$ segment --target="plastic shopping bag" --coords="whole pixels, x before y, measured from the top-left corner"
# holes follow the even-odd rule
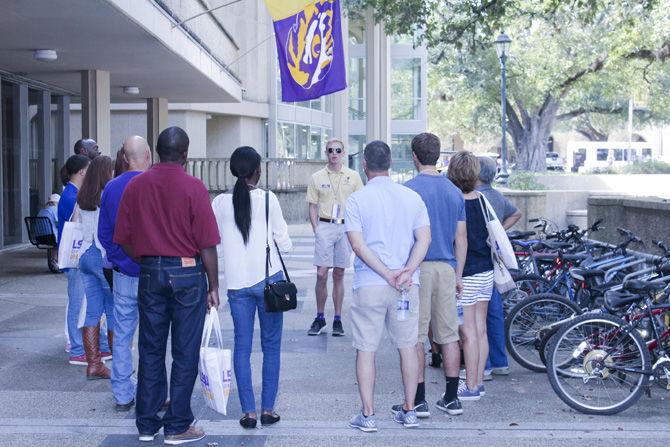
[[[216,412],[226,415],[228,398],[230,393],[232,375],[231,360],[231,349],[222,349],[222,338],[218,314],[214,308],[206,315],[199,361],[200,379],[206,404]],[[214,342],[214,346],[210,346],[210,342]]]
[[[72,268],[79,268],[79,263],[80,251],[83,241],[83,237],[82,224],[77,222],[68,222],[70,221],[64,223],[64,227],[59,244],[58,253],[58,265],[59,269]]]

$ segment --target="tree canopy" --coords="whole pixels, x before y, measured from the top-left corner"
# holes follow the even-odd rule
[[[624,117],[631,95],[647,104],[647,111],[636,115],[636,119],[665,121],[670,115],[667,91],[670,79],[670,0],[425,0],[349,0],[349,6],[374,8],[377,19],[383,22],[388,33],[414,34],[429,47],[433,69],[430,74],[429,95],[431,117],[453,126],[469,140],[475,142],[500,130],[500,67],[492,42],[503,29],[513,40],[508,63],[508,133],[517,153],[517,166],[529,170],[544,170],[544,144],[557,124],[567,122],[597,138],[606,132],[608,116]]]

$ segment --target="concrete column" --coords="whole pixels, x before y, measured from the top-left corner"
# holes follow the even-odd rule
[[[19,151],[19,171],[20,199],[17,203],[17,208],[14,216],[23,217],[30,215],[30,194],[29,190],[30,186],[29,179],[30,172],[29,149],[28,97],[28,86],[23,84],[13,86],[14,91],[14,95],[17,101],[14,111],[13,122],[13,135],[18,138],[17,147],[10,149]],[[24,243],[28,241],[28,237],[24,222],[20,222],[22,233],[22,240]]]
[[[53,185],[52,143],[51,126],[51,92],[42,90],[39,94],[38,113],[40,117],[39,121],[42,128],[38,133],[38,165],[37,170],[39,178],[38,180],[39,198],[40,204],[44,204],[52,193]]]
[[[348,143],[348,134],[349,136],[348,126],[349,89],[344,90],[333,94],[333,137],[339,138],[345,143],[345,148]],[[345,63],[345,67],[349,66],[348,24],[348,21],[344,16],[341,20],[341,27],[342,31]]]
[[[374,23],[374,11],[369,7],[366,13],[366,87],[367,103],[366,132],[367,140],[380,139],[390,144],[390,40],[384,32],[383,25]]]
[[[168,127],[168,100],[165,98],[147,98],[147,141],[153,153],[154,161],[159,160],[156,151],[155,153],[156,142],[161,131]]]
[[[81,72],[82,129],[82,138],[92,138],[96,140],[99,146],[101,153],[105,155],[111,155],[110,104],[110,76],[109,72],[100,70],[87,70]]]
[[[71,154],[73,149],[70,146],[70,96],[65,95],[63,96],[57,96],[55,100],[56,110],[57,108],[55,131],[55,135],[51,136],[55,139],[55,152],[54,156],[58,169],[64,165],[66,160]]]

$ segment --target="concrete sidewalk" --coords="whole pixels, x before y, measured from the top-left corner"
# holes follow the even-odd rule
[[[619,415],[608,417],[592,417],[572,411],[555,396],[544,375],[529,372],[513,365],[511,375],[487,383],[487,396],[478,402],[464,403],[465,415],[451,418],[433,406],[445,388],[441,370],[427,368],[427,396],[433,415],[417,429],[408,431],[390,419],[389,406],[402,401],[398,356],[385,339],[378,354],[376,400],[379,433],[367,434],[348,428],[348,421],[360,408],[354,368],[354,353],[349,332],[348,306],[352,272],[348,270],[344,317],[345,337],[333,338],[329,333],[316,337],[305,336],[315,312],[312,257],[313,239],[309,226],[291,226],[295,249],[287,259],[289,271],[299,288],[299,309],[285,316],[280,390],[276,410],[283,418],[276,427],[246,431],[239,427],[240,408],[234,381],[227,416],[218,415],[204,405],[199,384],[195,389],[192,403],[194,414],[209,435],[195,446],[406,446],[442,446],[449,442],[461,446],[531,446],[583,444],[617,446],[627,446],[636,441],[649,445],[666,445],[665,436],[670,436],[665,393],[652,387],[652,400],[644,397],[634,407]],[[43,252],[29,248],[0,254],[0,446],[139,446],[133,412],[126,414],[115,413],[109,381],[86,381],[83,367],[68,366],[63,329],[66,298],[66,277],[48,273]],[[219,310],[226,345],[232,348],[232,324],[228,308],[224,303]],[[260,399],[260,345],[257,334],[252,359],[257,399]],[[327,308],[328,330],[332,317],[332,307],[330,303]],[[160,435],[155,442],[141,446],[163,445]]]

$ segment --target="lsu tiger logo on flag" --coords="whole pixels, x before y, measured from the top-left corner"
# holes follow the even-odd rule
[[[273,19],[282,87],[282,100],[286,102],[303,101],[317,98],[346,88],[346,73],[341,29],[339,0],[317,0],[313,1],[297,0],[265,0]]]

